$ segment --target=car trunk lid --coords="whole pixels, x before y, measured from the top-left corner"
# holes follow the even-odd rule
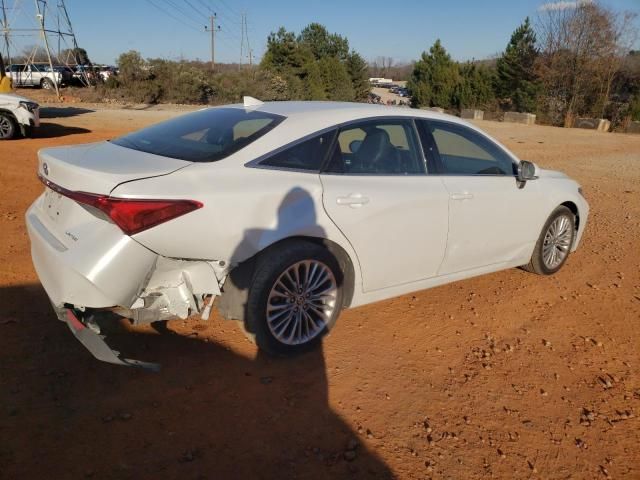
[[[129,181],[166,175],[188,166],[192,163],[177,159],[164,157],[119,146],[107,141],[97,143],[66,147],[47,148],[39,151],[38,155],[39,159],[38,172],[44,179],[68,190],[107,195],[116,187],[121,184]]]

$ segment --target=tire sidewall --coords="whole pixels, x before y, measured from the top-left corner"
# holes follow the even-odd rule
[[[312,242],[286,242],[281,246],[268,249],[262,253],[257,265],[249,290],[244,327],[248,333],[255,336],[255,341],[259,348],[269,353],[277,355],[295,355],[315,348],[334,325],[340,313],[343,302],[343,287],[344,277],[338,261],[333,254],[323,247]],[[326,324],[322,332],[313,339],[303,345],[291,345],[283,344],[274,337],[267,323],[266,316],[267,301],[272,287],[281,274],[288,268],[294,264],[305,260],[317,260],[328,266],[332,271],[335,277],[337,286],[336,307],[330,319]]]
[[[554,210],[546,222],[539,237],[535,253],[538,266],[542,273],[546,275],[552,275],[561,269],[567,260],[575,239],[575,216],[566,206],[560,206]],[[559,265],[551,269],[546,266],[543,256],[543,251],[544,239],[550,226],[555,220],[562,216],[568,217],[571,227],[571,238],[569,250]]]

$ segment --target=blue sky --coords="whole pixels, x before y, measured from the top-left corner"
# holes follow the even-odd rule
[[[120,53],[132,49],[139,50],[145,57],[188,58],[208,59],[210,55],[209,35],[203,31],[208,13],[206,6],[216,12],[222,31],[217,37],[216,60],[225,62],[238,61],[240,52],[240,12],[247,12],[249,40],[258,60],[264,51],[268,34],[281,26],[297,32],[311,22],[323,23],[330,31],[345,35],[353,48],[369,60],[379,56],[390,56],[399,61],[409,61],[416,58],[439,37],[456,60],[488,57],[504,49],[512,31],[527,16],[534,17],[543,0],[448,0],[442,1],[340,0],[309,1],[297,0],[107,0],[65,0],[80,45],[86,48],[94,62],[113,63]],[[640,13],[640,0],[603,0],[604,4],[618,10],[630,10]],[[178,12],[171,4],[182,7],[184,15]],[[177,22],[161,9],[182,20]]]

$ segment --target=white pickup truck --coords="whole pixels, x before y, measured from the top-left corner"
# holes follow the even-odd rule
[[[11,93],[0,94],[0,140],[10,139],[16,136],[20,133],[26,137],[31,135],[33,128],[39,127],[40,122],[39,115],[39,107],[38,103],[32,101],[27,98]]]

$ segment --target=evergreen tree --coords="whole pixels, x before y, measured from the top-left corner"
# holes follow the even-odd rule
[[[330,34],[324,26],[312,22],[297,35],[282,28],[268,36],[267,50],[261,63],[262,67],[287,82],[288,86],[285,90],[291,99],[324,100],[339,100],[343,101],[364,100],[368,94],[369,86],[366,77],[367,66],[362,57],[355,52],[349,52],[348,40],[340,35]]]
[[[537,96],[539,89],[538,78],[535,71],[535,63],[538,56],[538,51],[536,47],[536,36],[528,17],[513,33],[505,51],[497,62],[497,68],[496,91],[501,98],[509,101],[515,110],[529,112],[535,110]]]
[[[416,62],[412,75],[407,85],[412,98],[413,107],[421,107],[425,106],[432,107],[451,108],[454,103],[456,87],[459,81],[458,66],[451,58],[438,39],[430,49],[428,54],[423,52],[420,60]]]
[[[366,100],[370,91],[370,85],[367,77],[368,66],[364,59],[357,52],[353,51],[347,56],[346,65],[347,71],[351,79],[352,87],[354,94],[354,99],[357,101],[362,101]]]
[[[472,62],[468,62],[459,66],[460,80],[456,92],[456,101],[457,107],[461,109],[466,108],[484,107],[495,99],[493,87],[494,81],[494,72],[485,67],[477,65]]]

